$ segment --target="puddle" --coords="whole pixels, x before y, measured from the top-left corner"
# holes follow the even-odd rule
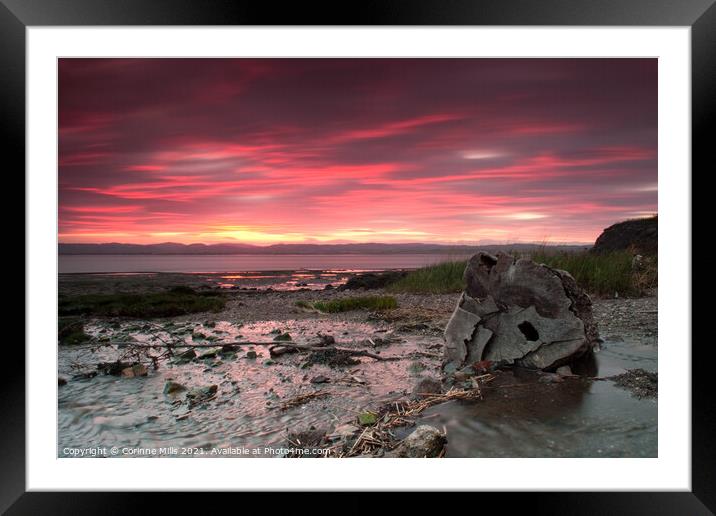
[[[255,289],[259,290],[270,289],[281,291],[292,291],[301,289],[314,290],[324,290],[327,286],[336,287],[345,284],[356,271],[350,270],[323,271],[317,270],[298,270],[296,271],[260,272],[252,272],[207,276],[207,283],[227,289]]]

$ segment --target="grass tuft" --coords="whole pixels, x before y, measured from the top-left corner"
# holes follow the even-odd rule
[[[360,309],[375,310],[385,310],[397,308],[398,304],[395,298],[391,296],[363,296],[359,297],[344,298],[327,301],[318,301],[313,303],[312,307],[315,309],[325,313],[337,313]]]
[[[200,312],[218,312],[225,306],[225,297],[215,293],[198,293],[187,287],[176,287],[164,292],[141,294],[93,294],[67,297],[63,296],[59,300],[58,307],[59,315],[64,316],[88,315],[97,316],[149,318],[158,317],[165,317]]]

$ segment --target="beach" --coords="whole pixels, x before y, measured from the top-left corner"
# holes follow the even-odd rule
[[[219,310],[162,317],[81,316],[89,341],[59,347],[58,375],[67,383],[58,387],[59,429],[58,456],[68,456],[79,446],[190,450],[196,456],[226,455],[236,447],[260,450],[263,457],[287,443],[292,432],[318,432],[332,453],[339,454],[354,429],[360,431],[359,417],[364,413],[379,414],[386,406],[411,399],[417,384],[425,378],[439,380],[444,341],[442,333],[460,294],[406,294],[377,289],[344,290],[342,284],[360,273],[349,271],[300,271],[252,273],[59,274],[59,302],[75,296],[112,293],[148,295],[179,287],[223,300]],[[615,375],[634,368],[657,369],[657,296],[593,299],[594,314],[603,341],[593,363],[586,366],[590,373],[546,382],[544,374],[514,370],[493,371],[478,400],[435,404],[393,431],[396,441],[424,420],[448,432],[447,456],[657,456],[656,399],[640,399],[609,381],[595,381],[589,378]],[[97,363],[141,358],[118,343],[194,345],[196,356],[186,361],[176,360],[185,347],[149,366],[146,375],[132,378],[97,373]],[[359,309],[329,314],[314,309],[315,303],[346,300],[363,296],[394,298],[398,307],[384,310]],[[321,356],[314,346],[324,346],[328,338],[329,346],[368,354],[341,357]],[[165,392],[170,381],[198,395],[190,400]],[[282,342],[314,347],[310,353],[278,347]],[[580,439],[573,438],[571,427],[580,424]],[[382,456],[387,450],[376,447],[369,456]],[[150,353],[159,357],[164,351],[159,347]],[[495,434],[511,436],[494,441]]]

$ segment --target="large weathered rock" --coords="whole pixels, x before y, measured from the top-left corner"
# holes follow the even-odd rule
[[[481,251],[470,259],[464,273],[466,287],[446,328],[445,371],[454,371],[484,360],[505,364],[515,364],[526,367],[551,370],[568,363],[590,349],[597,337],[596,326],[593,321],[590,298],[567,272],[551,268],[528,259],[517,259],[502,252],[494,256]]]

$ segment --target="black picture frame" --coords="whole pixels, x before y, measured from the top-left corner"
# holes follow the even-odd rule
[[[716,97],[716,0],[364,0],[327,3],[213,0],[0,0],[0,109],[5,135],[2,139],[4,162],[25,170],[25,29],[32,26],[137,25],[463,25],[691,26],[692,120],[692,166],[691,177],[712,170],[711,155]],[[576,493],[480,494],[465,504],[485,510],[493,503],[524,503],[536,514],[713,514],[716,510],[715,423],[716,406],[711,397],[709,348],[713,345],[692,346],[692,492],[605,493]],[[11,367],[1,373],[0,418],[0,510],[9,514],[74,514],[85,513],[132,514],[147,509],[144,501],[124,493],[25,493],[25,355],[16,353]],[[167,512],[174,503],[190,510],[192,502],[182,495],[156,494]],[[296,493],[291,504],[293,513],[300,506],[310,509]],[[367,500],[343,505],[353,512]],[[244,498],[242,509],[253,505]],[[413,496],[413,502],[423,503],[420,496]]]

